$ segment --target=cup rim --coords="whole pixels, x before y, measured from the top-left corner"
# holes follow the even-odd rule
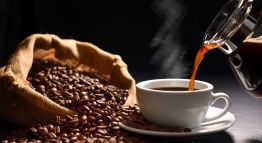
[[[145,80],[137,83],[136,86],[138,88],[143,90],[152,92],[167,93],[191,93],[204,92],[213,90],[213,85],[207,82],[199,80],[195,80],[195,84],[203,84],[208,87],[206,87],[206,88],[194,90],[192,91],[186,90],[188,91],[174,91],[158,90],[149,88],[145,88],[143,85],[150,82],[167,81],[179,81],[188,82],[189,84],[190,79],[186,79],[174,78],[167,78],[163,79],[157,79]],[[186,86],[185,88],[187,88]]]

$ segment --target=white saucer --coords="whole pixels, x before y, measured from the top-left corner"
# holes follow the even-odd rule
[[[198,126],[194,128],[193,128],[191,132],[167,132],[155,131],[140,129],[128,126],[122,123],[119,123],[119,126],[122,128],[131,132],[133,132],[146,135],[157,136],[171,136],[176,137],[191,136],[195,136],[208,134],[217,132],[222,131],[230,127],[234,124],[235,120],[235,116],[232,113],[228,112],[223,116],[218,119],[209,122],[205,122]],[[212,114],[216,112],[220,112],[222,109],[214,107],[210,107],[210,108],[208,111],[207,116],[212,116]]]

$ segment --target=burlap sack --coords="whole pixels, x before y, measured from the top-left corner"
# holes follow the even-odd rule
[[[75,112],[59,105],[43,95],[29,87],[29,82],[26,80],[34,58],[47,59],[52,59],[62,63],[81,65],[75,68],[80,67],[85,70],[92,70],[97,72],[111,83],[121,88],[128,89],[129,91],[129,96],[126,102],[126,105],[135,103],[135,81],[129,73],[127,69],[127,65],[123,62],[120,56],[106,52],[91,44],[86,42],[81,42],[70,39],[61,39],[55,35],[47,34],[34,34],[27,38],[19,44],[18,48],[10,58],[7,64],[0,69],[0,120],[6,121],[21,125],[34,125],[40,122],[44,122],[51,119],[55,119],[56,115],[62,116],[75,114]]]

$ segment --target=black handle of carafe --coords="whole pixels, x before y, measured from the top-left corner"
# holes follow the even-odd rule
[[[261,78],[257,72],[253,69],[251,65],[247,64],[241,56],[237,51],[237,49],[238,47],[233,44],[230,40],[227,40],[224,45],[225,46],[218,48],[222,51],[228,55],[228,61],[231,68],[236,77],[241,84],[246,90],[251,91],[256,90],[261,84]]]

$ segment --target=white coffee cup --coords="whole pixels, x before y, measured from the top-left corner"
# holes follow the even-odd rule
[[[202,81],[195,80],[195,89],[198,90],[190,91],[171,91],[157,90],[154,88],[167,87],[181,87],[188,88],[189,79],[154,79],[140,82],[136,84],[137,92],[137,101],[143,115],[148,121],[157,125],[167,127],[180,127],[191,128],[195,127],[204,122],[212,121],[219,118],[224,115],[228,112],[231,105],[231,99],[227,94],[219,92],[220,93],[213,93],[213,86],[209,83]],[[206,114],[208,110],[218,99],[222,99],[225,101],[225,105],[221,112],[214,113],[212,117],[207,117]]]

